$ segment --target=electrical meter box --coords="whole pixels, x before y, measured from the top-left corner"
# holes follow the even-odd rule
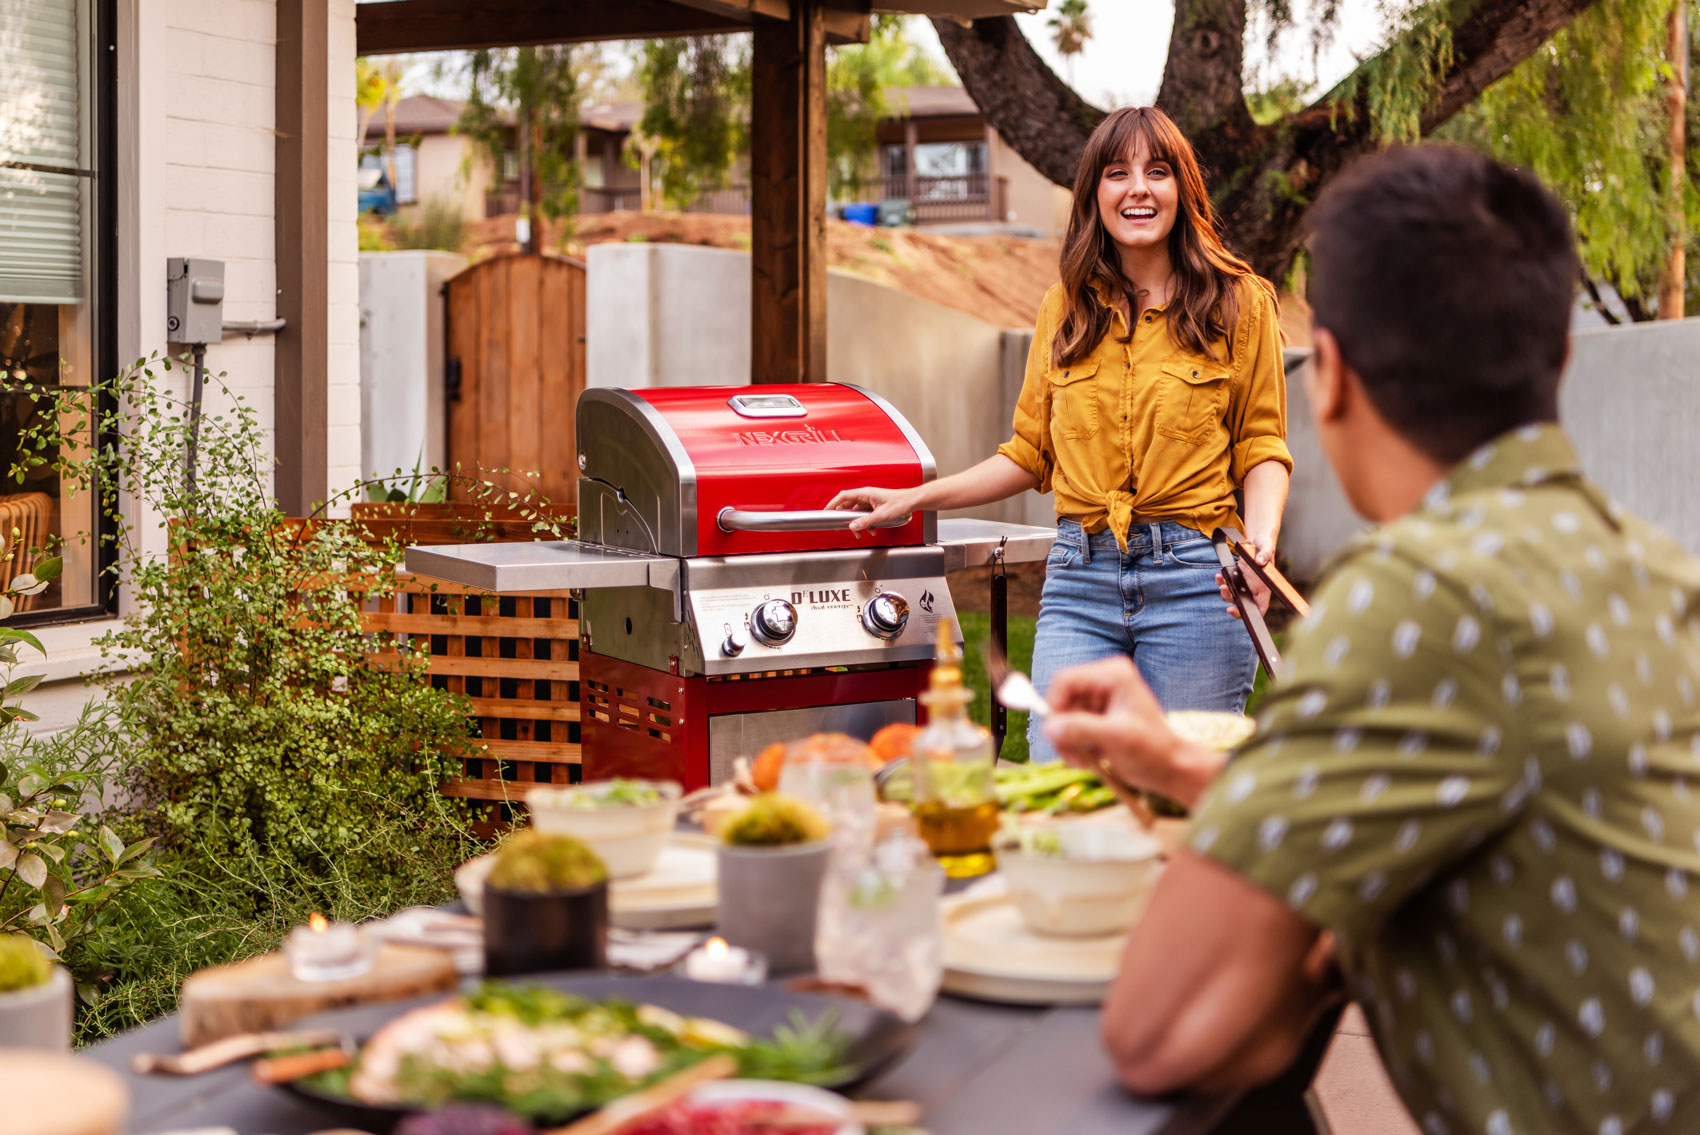
[[[201,258],[170,258],[168,263],[167,316],[168,342],[184,344],[218,343],[222,336],[225,263],[221,261]]]

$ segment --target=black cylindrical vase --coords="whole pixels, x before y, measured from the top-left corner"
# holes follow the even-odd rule
[[[485,973],[492,978],[550,971],[605,968],[609,921],[607,883],[603,881],[582,890],[544,894],[503,891],[486,886],[483,897]]]

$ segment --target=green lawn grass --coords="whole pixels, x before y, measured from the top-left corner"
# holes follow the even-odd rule
[[[990,615],[963,611],[959,616],[965,641],[964,679],[976,696],[970,706],[971,718],[983,725],[989,725],[992,703],[982,654],[983,646],[990,633]],[[1011,616],[1008,620],[1008,656],[1013,668],[1030,673],[1036,620],[1030,617]],[[1009,712],[1007,731],[1001,754],[1002,759],[1025,763],[1029,756],[1026,732],[1028,714]]]

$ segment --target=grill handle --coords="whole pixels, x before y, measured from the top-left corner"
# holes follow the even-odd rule
[[[809,531],[828,531],[846,529],[852,521],[866,513],[851,510],[747,511],[728,507],[717,513],[717,524],[723,531],[776,532]],[[909,523],[911,517],[905,516],[876,524],[875,528],[895,528]]]

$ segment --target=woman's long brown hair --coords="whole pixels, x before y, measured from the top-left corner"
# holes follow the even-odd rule
[[[1184,350],[1215,357],[1214,341],[1230,339],[1239,314],[1234,293],[1238,280],[1249,275],[1274,298],[1274,290],[1241,258],[1227,249],[1218,235],[1216,219],[1193,148],[1169,116],[1156,107],[1126,107],[1110,113],[1097,125],[1086,144],[1073,187],[1073,206],[1059,265],[1066,309],[1050,347],[1054,366],[1075,364],[1092,351],[1111,327],[1111,310],[1090,289],[1095,281],[1127,299],[1132,319],[1138,318],[1136,284],[1125,276],[1117,251],[1098,214],[1098,187],[1106,166],[1129,159],[1142,141],[1152,159],[1168,163],[1180,189],[1177,216],[1168,239],[1174,285],[1168,309],[1170,338]]]

